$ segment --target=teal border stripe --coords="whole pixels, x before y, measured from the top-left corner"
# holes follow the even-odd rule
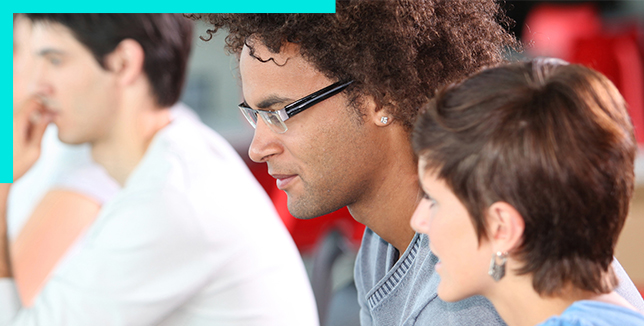
[[[165,13],[169,12],[178,13],[192,12],[197,13],[335,13],[335,0],[225,0],[183,1],[179,0],[137,1],[118,0],[102,1],[67,1],[63,2],[55,1],[32,0],[30,1],[12,1],[12,12],[71,13],[93,12],[98,13]]]
[[[128,1],[121,0],[103,1],[69,1],[65,2],[34,0],[30,1],[13,1],[7,6],[13,17],[13,12],[62,12],[71,13],[94,12],[129,13],[173,12],[180,13],[192,12],[197,13],[335,13],[335,0],[312,0],[307,1],[299,0],[236,0],[222,1],[218,0],[200,1]],[[8,65],[11,61],[8,56],[14,45],[8,39],[13,39],[13,25],[9,27],[13,20],[8,20],[8,12],[4,21],[0,20],[1,28],[5,33],[7,41],[1,43],[1,50],[2,61],[7,63],[2,70],[7,84],[1,90],[3,96],[7,101],[7,106],[0,109],[0,183],[11,183],[13,178],[13,157],[12,106],[8,106],[10,95],[13,85],[8,83],[8,76],[13,74]]]
[[[7,19],[5,20],[0,19],[0,30],[5,31],[3,35],[7,36],[6,41],[0,43],[0,48],[5,49],[0,52],[2,62],[7,63],[3,66],[1,74],[5,76],[5,86],[0,87],[1,96],[6,99],[6,106],[0,107],[0,183],[13,183],[13,142],[12,144],[13,135],[12,128],[13,130],[12,117],[13,105],[9,106],[9,98],[14,97],[9,95],[13,89],[13,80],[9,83],[9,76],[14,74],[11,67],[10,69],[8,63],[13,61],[9,58],[9,54],[13,49],[13,42],[9,42],[9,38],[13,39],[12,31],[13,29],[13,13],[12,20],[8,19],[10,12],[4,15]],[[10,28],[8,24],[12,24]]]

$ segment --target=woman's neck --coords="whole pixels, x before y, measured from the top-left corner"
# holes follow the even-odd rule
[[[509,326],[532,326],[542,323],[552,316],[560,315],[571,305],[576,301],[585,300],[594,300],[626,307],[634,309],[626,300],[614,292],[606,294],[596,294],[592,292],[580,290],[569,286],[563,289],[560,293],[550,296],[541,296],[534,289],[532,283],[532,276],[528,275],[508,275],[503,279],[497,283],[491,291],[484,295],[493,303],[499,314]]]

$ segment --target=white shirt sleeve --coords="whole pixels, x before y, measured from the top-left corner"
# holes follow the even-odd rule
[[[58,177],[54,183],[53,188],[69,190],[86,196],[90,198],[100,205],[104,204],[113,198],[121,188],[116,181],[107,173],[103,167],[94,162],[87,162],[87,164],[66,173]]]
[[[19,310],[21,305],[17,290],[15,283],[12,278],[0,278],[0,325],[4,325],[8,323],[15,315]]]
[[[145,325],[157,325],[175,309],[199,291],[213,274],[213,268],[203,256],[208,254],[199,249],[206,248],[199,225],[184,217],[191,215],[190,206],[180,194],[166,191],[164,197],[139,195],[115,200],[98,219],[89,231],[86,242],[76,255],[62,268],[54,274],[31,308],[15,308],[19,304],[13,282],[4,278],[0,283],[0,321],[0,325],[28,326]]]

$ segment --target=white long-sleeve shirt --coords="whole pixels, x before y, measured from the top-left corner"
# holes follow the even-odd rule
[[[123,189],[105,206],[74,254],[56,270],[31,308],[21,308],[12,279],[0,279],[0,325],[63,325],[74,326],[97,325],[229,325],[296,326],[317,325],[316,308],[308,280],[296,248],[268,198],[234,150],[218,135],[194,119],[178,117],[156,135],[142,160],[130,176]]]

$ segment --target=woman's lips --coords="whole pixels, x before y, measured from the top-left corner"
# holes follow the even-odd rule
[[[298,175],[283,175],[275,174],[277,175],[272,175],[276,180],[276,184],[278,188],[278,189],[282,190],[287,187],[287,185]]]

